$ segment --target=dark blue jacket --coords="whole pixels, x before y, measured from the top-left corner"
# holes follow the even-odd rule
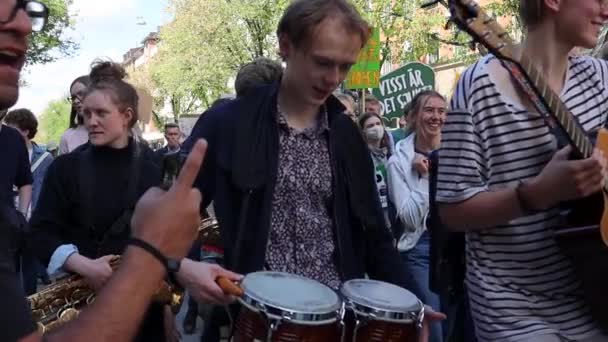
[[[196,123],[191,135],[181,148],[185,152],[189,152],[197,139],[204,138],[208,141],[208,149],[204,164],[195,185],[202,191],[204,208],[212,201],[221,229],[225,250],[227,268],[246,274],[263,269],[270,224],[272,198],[277,176],[279,147],[278,126],[276,122],[278,84],[257,89],[248,96],[215,107],[203,114]],[[343,115],[344,108],[336,98],[331,97],[326,101],[329,117],[329,143],[333,181],[333,196],[334,240],[337,248],[336,265],[343,281],[368,275],[373,278],[404,286],[406,281],[403,266],[391,235],[385,224],[376,189],[373,164],[368,149],[357,128],[348,116]]]

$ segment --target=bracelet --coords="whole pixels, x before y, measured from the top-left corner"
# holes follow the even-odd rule
[[[181,262],[167,257],[162,254],[157,248],[153,246],[149,243],[143,240],[136,238],[131,238],[128,243],[129,244],[140,248],[144,250],[156,258],[166,269],[169,275],[178,272],[180,267]]]
[[[535,209],[527,200],[522,192],[522,188],[525,184],[524,182],[520,180],[515,190],[516,195],[519,205],[523,212],[527,215],[533,214],[539,211],[540,210]]]

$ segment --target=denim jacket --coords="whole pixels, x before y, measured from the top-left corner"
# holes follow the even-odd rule
[[[32,187],[32,191],[31,212],[35,209],[41,190],[46,173],[47,170],[53,160],[52,154],[48,153],[41,162],[36,169],[32,172],[33,182]],[[32,153],[30,163],[30,165],[34,165],[38,160],[40,158],[44,156],[46,149],[43,148],[32,142]]]

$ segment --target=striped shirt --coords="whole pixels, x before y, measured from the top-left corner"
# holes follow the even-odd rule
[[[503,225],[467,233],[467,271],[466,278],[477,336],[480,341],[509,341],[532,340],[539,335],[556,334],[568,340],[579,340],[598,333],[588,308],[582,298],[581,285],[575,276],[572,265],[560,251],[556,243],[553,229],[559,225],[560,217],[558,207],[543,212],[513,220]],[[481,192],[517,187],[518,182],[538,175],[557,149],[556,140],[539,114],[527,111],[524,107],[498,91],[493,81],[494,73],[489,73],[490,66],[497,63],[495,57],[488,55],[467,69],[458,82],[443,132],[438,179],[437,201],[445,203],[463,202]],[[560,97],[588,132],[604,125],[608,103],[607,81],[608,65],[603,61],[587,57],[571,57],[564,87]]]

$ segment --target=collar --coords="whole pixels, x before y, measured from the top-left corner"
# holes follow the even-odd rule
[[[316,136],[320,136],[324,133],[329,131],[329,123],[327,106],[325,104],[320,107],[316,120],[314,127],[310,127],[300,131],[293,128],[289,126],[284,112],[281,111],[277,103],[277,110],[276,119],[280,129],[286,132],[297,134],[302,134],[307,137],[312,139]]]

